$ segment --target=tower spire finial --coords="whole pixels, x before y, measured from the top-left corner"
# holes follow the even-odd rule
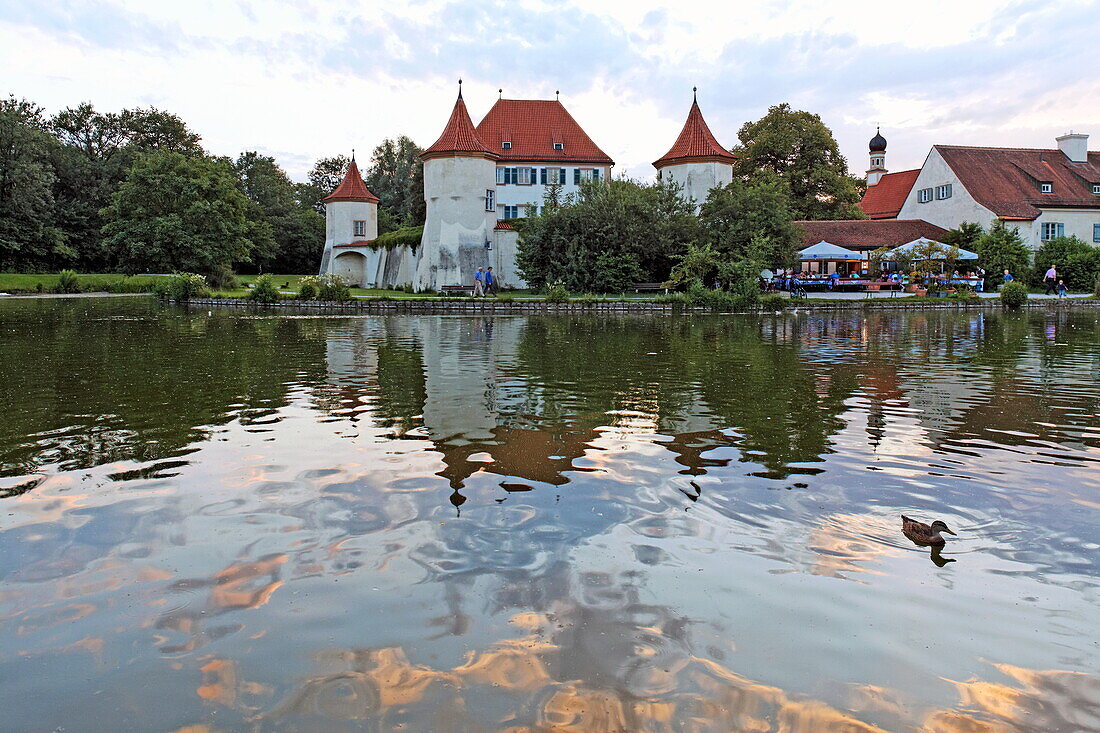
[[[556,90],[555,92],[555,96],[557,101],[560,101],[560,90]]]
[[[693,103],[697,103],[697,86],[693,86]]]
[[[463,99],[462,88],[462,80],[461,77],[458,81],[459,88],[458,95],[458,99],[461,100]]]
[[[502,88],[499,88],[498,91],[498,99],[502,99],[502,92],[503,92]]]
[[[353,164],[355,161],[355,150],[356,149],[352,148],[352,152],[351,161]]]

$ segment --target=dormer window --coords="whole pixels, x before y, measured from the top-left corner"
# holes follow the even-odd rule
[[[554,145],[554,150],[560,151],[564,150],[564,143],[560,142],[556,142],[552,145]]]
[[[512,142],[508,141],[504,141],[503,143],[502,141],[502,149],[507,150],[513,149],[512,148]]]
[[[1042,182],[1044,183],[1040,183],[1040,192],[1044,194],[1050,194],[1053,190],[1052,183],[1046,182]]]
[[[1100,185],[1094,184],[1092,186],[1092,193],[1098,195],[1100,195]]]

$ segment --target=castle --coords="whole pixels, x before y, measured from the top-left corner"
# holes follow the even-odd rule
[[[492,266],[500,285],[522,288],[526,285],[516,267],[517,234],[509,221],[538,211],[551,188],[562,198],[577,193],[583,184],[608,181],[615,162],[590,138],[559,100],[518,100],[499,98],[477,126],[473,124],[462,96],[461,81],[456,103],[440,137],[422,152],[426,219],[419,248],[376,248],[378,198],[369,191],[353,159],[341,184],[326,199],[326,241],[320,272],[338,274],[347,282],[368,287],[398,286],[409,282],[418,290],[437,290],[446,285],[468,284],[476,268]],[[694,98],[685,125],[671,149],[654,164],[660,177],[681,184],[684,196],[700,205],[711,188],[731,182],[734,156],[718,143],[705,121]]]

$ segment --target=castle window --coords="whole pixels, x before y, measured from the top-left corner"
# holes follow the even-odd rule
[[[947,199],[951,197],[952,193],[952,188],[951,184],[944,184],[946,185],[941,185],[936,188],[936,199],[941,200]]]
[[[1100,242],[1100,224],[1093,224],[1093,242]]]
[[[512,143],[509,141],[506,141],[502,142],[502,149],[507,150],[513,149],[512,148]]]
[[[554,168],[543,169],[542,183],[549,185],[561,185],[564,181],[564,169]]]
[[[933,201],[933,188],[925,188],[918,191],[918,203],[925,203]]]
[[[1041,226],[1041,241],[1049,241],[1055,238],[1064,236],[1065,231],[1065,227],[1064,223],[1058,222],[1043,222]]]
[[[362,220],[357,220],[353,222],[353,228],[354,236],[359,237],[365,236],[366,230],[366,222]]]
[[[558,150],[559,151],[564,150],[564,143],[559,142],[555,142],[554,145],[554,150]]]
[[[503,219],[513,219],[518,218],[519,212],[519,207],[514,205],[504,205],[503,208]]]
[[[499,185],[516,184],[518,179],[517,168],[513,167],[498,167],[496,170],[496,182]]]
[[[496,170],[496,181],[497,185],[503,185],[505,182],[505,169],[502,167],[497,167]]]
[[[1093,186],[1092,184],[1092,193],[1100,195],[1100,185],[1098,185],[1094,184]]]
[[[1052,193],[1053,190],[1052,183],[1046,182],[1042,182],[1044,183],[1040,183],[1040,192],[1044,194]]]
[[[495,211],[495,191],[491,189],[486,189],[485,204],[485,211],[490,212]]]
[[[532,168],[522,167],[518,169],[518,184],[525,185],[530,185],[532,182]]]

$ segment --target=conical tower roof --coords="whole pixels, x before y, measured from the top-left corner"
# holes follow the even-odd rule
[[[343,180],[331,194],[324,199],[324,203],[339,202],[357,202],[376,203],[380,201],[367,187],[361,175],[353,156]]]
[[[718,161],[732,163],[736,160],[735,156],[720,145],[710,130],[703,117],[697,102],[694,98],[686,122],[676,141],[666,154],[652,164],[658,169],[678,163],[689,162]]]
[[[421,153],[422,160],[438,157],[484,157],[497,160],[498,155],[490,150],[479,140],[463,99],[460,86],[458,98],[447,125],[438,140]]]

